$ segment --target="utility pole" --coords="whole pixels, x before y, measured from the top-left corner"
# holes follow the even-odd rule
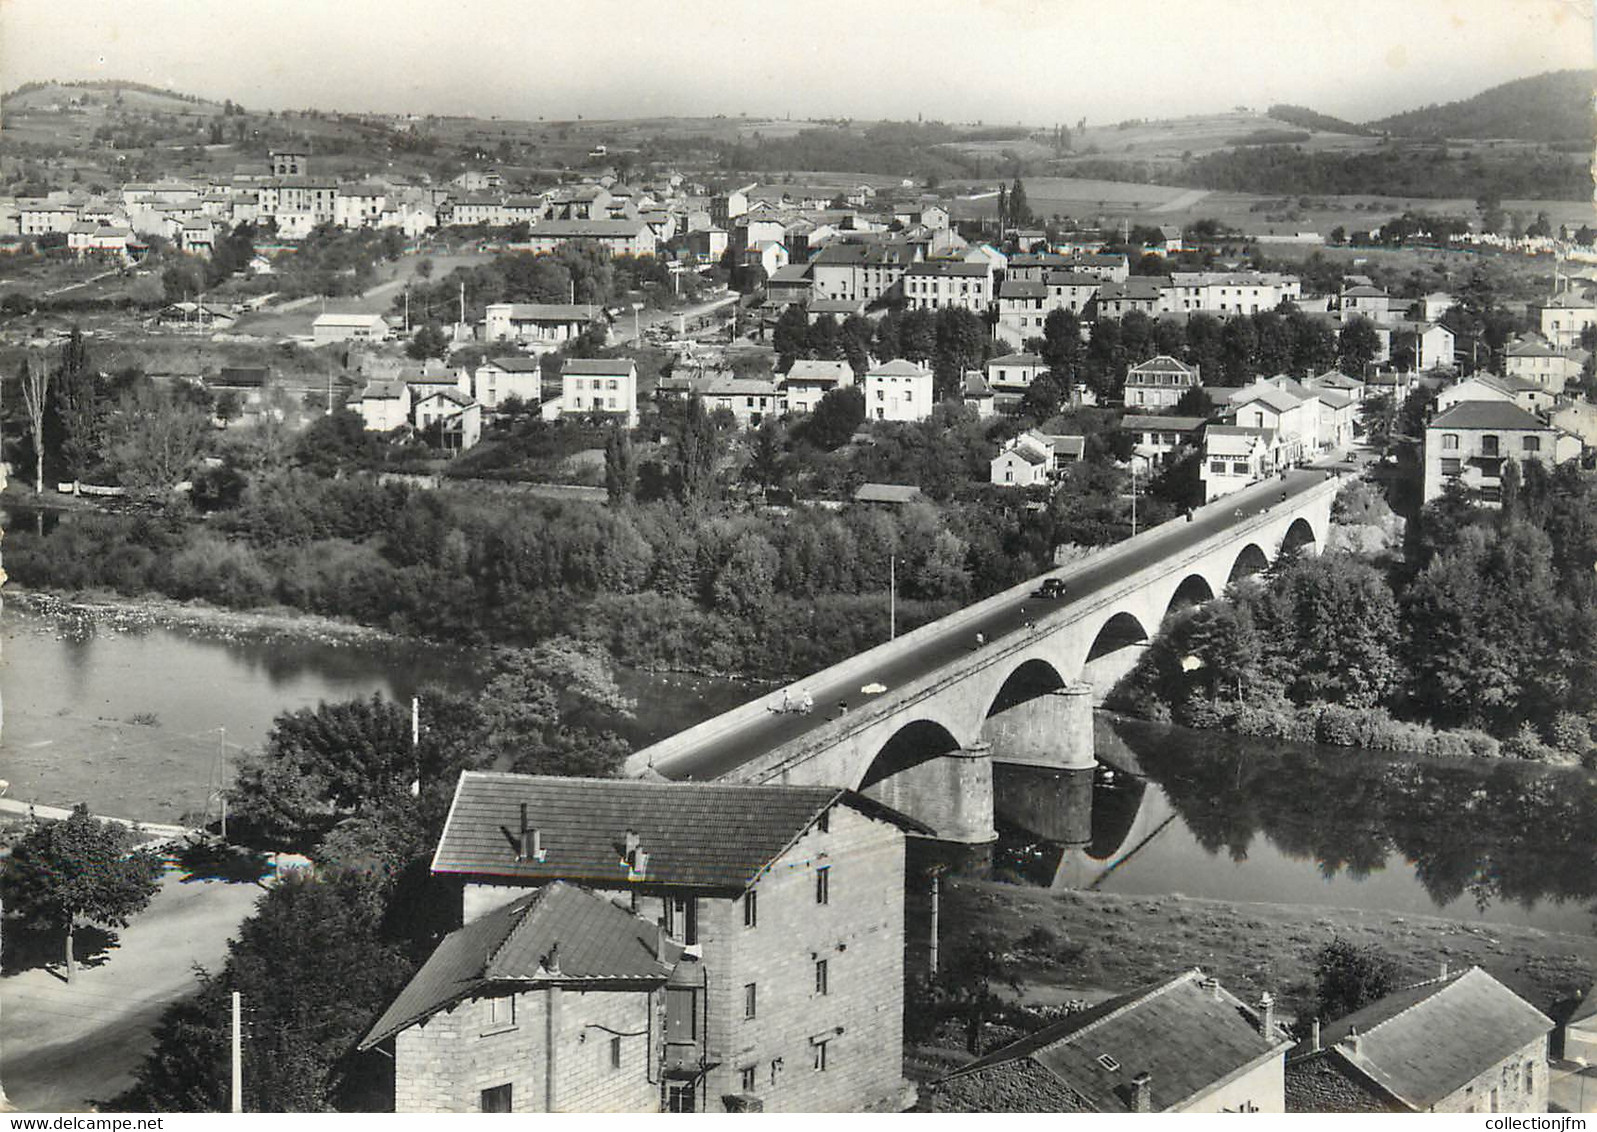
[[[412,714],[411,719],[413,764],[415,776],[411,785],[411,795],[419,798],[420,788],[419,718],[419,697],[413,695],[412,702]]]
[[[1134,539],[1137,532],[1137,467],[1134,455],[1131,465],[1131,534]]]
[[[241,992],[233,991],[231,997],[231,1113],[243,1113],[242,1081]]]
[[[219,766],[220,823],[220,832],[223,843],[227,843],[227,817],[226,730],[224,726],[219,729],[220,734],[218,753]]]
[[[890,568],[890,640],[896,639],[896,556],[890,556],[889,562]]]

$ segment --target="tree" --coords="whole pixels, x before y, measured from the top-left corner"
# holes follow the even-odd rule
[[[1278,573],[1257,615],[1262,635],[1279,658],[1279,678],[1297,703],[1329,702],[1360,708],[1374,707],[1395,690],[1402,672],[1397,653],[1400,637],[1397,601],[1384,576],[1378,570],[1343,553],[1297,559]]]
[[[1040,425],[1058,413],[1068,394],[1051,371],[1045,371],[1034,378],[1021,400],[1022,411]]]
[[[141,382],[122,397],[109,434],[109,456],[124,485],[137,494],[159,495],[172,492],[203,452],[211,434],[210,412],[146,381]]]
[[[785,436],[780,422],[773,416],[767,416],[754,434],[749,459],[744,470],[745,477],[767,491],[782,481],[785,450]]]
[[[1256,371],[1256,360],[1258,348],[1258,337],[1252,319],[1239,316],[1232,318],[1225,323],[1221,332],[1222,360],[1224,384],[1240,386],[1246,384]]]
[[[694,506],[708,502],[714,488],[716,463],[719,452],[719,443],[715,428],[706,411],[700,397],[694,395],[691,399],[673,451],[678,499],[685,505]]]
[[[49,367],[43,355],[31,350],[27,356],[21,380],[24,404],[30,422],[35,458],[35,493],[42,494],[43,489],[44,441],[44,421],[51,375]]]
[[[74,930],[80,919],[119,928],[145,907],[156,891],[163,867],[159,858],[147,849],[133,847],[134,837],[126,827],[92,818],[84,804],[78,804],[67,819],[39,824],[18,842],[0,875],[5,907],[29,920],[64,932],[67,982],[75,979]]]
[[[835,317],[829,314],[822,314],[807,330],[805,352],[807,357],[824,360],[837,360],[843,356],[843,346],[839,325]]]
[[[449,339],[438,325],[430,323],[419,328],[406,348],[407,355],[414,359],[443,358],[447,355],[449,348]]]
[[[798,304],[790,304],[783,311],[772,330],[772,346],[779,358],[778,367],[785,372],[796,359],[809,357],[809,322],[806,309]]]
[[[875,329],[870,320],[859,314],[850,314],[841,325],[841,346],[844,357],[856,374],[864,373],[870,366],[870,352],[874,342]]]
[[[1316,956],[1316,1015],[1323,1023],[1340,1019],[1389,994],[1397,987],[1398,968],[1392,957],[1374,945],[1362,945],[1337,937],[1320,949]]]
[[[960,307],[947,307],[936,311],[935,322],[936,343],[933,360],[935,395],[939,400],[956,396],[962,387],[964,372],[980,368],[988,335],[986,326],[974,312]]]
[[[932,357],[937,347],[936,311],[923,308],[905,312],[899,327],[899,356],[914,362],[923,362]]]
[[[632,500],[636,488],[638,469],[638,459],[629,433],[619,421],[612,425],[605,449],[605,483],[608,500],[612,506],[618,506]]]
[[[1074,313],[1062,308],[1055,308],[1049,312],[1044,321],[1044,346],[1041,356],[1048,365],[1051,375],[1067,389],[1072,388],[1077,379],[1077,369],[1082,360],[1084,349],[1080,331],[1080,321]]]
[[[1010,227],[1022,228],[1033,224],[1035,219],[1029,207],[1025,187],[1018,175],[1014,180],[1008,199],[1008,218]]]
[[[866,408],[863,392],[856,386],[851,385],[832,389],[823,396],[808,420],[803,425],[802,437],[805,441],[825,451],[833,451],[848,443],[865,419]]]
[[[84,478],[101,457],[104,440],[105,406],[101,394],[98,376],[90,367],[85,343],[79,329],[75,327],[63,350],[61,367],[55,382],[55,408],[62,427],[61,455],[67,473],[75,484]]]
[[[1345,373],[1361,378],[1379,351],[1379,339],[1372,322],[1361,316],[1355,316],[1343,326],[1338,339],[1339,361]]]

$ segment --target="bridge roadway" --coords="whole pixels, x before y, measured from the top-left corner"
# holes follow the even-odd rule
[[[1131,574],[1220,533],[1238,521],[1255,517],[1281,504],[1281,492],[1287,492],[1287,503],[1326,480],[1325,470],[1301,470],[1224,497],[1196,510],[1192,522],[1174,519],[1119,545],[1120,552],[1102,560],[1092,559],[1045,574],[1065,579],[1068,589],[1063,600],[1030,596],[1033,586],[1003,601],[988,600],[988,610],[941,633],[920,630],[918,639],[865,675],[843,671],[846,661],[788,686],[795,702],[807,690],[815,701],[812,713],[770,711],[744,720],[740,725],[703,737],[690,751],[642,766],[629,766],[630,773],[654,773],[673,780],[712,780],[729,774],[741,766],[838,718],[840,701],[852,713],[874,698],[859,689],[873,681],[891,690],[929,674],[970,654],[979,632],[989,645],[1026,628],[1028,622],[1118,585]],[[780,689],[762,698],[773,708],[780,702]]]

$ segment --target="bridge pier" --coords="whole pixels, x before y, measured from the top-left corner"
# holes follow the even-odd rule
[[[984,741],[965,749],[955,749],[905,769],[864,788],[864,794],[930,825],[939,840],[969,844],[985,844],[998,838],[993,819],[993,770],[991,746]]]
[[[1074,770],[1090,770],[1095,767],[1093,725],[1094,688],[1089,684],[1074,683],[1025,700],[987,718],[983,725],[983,737],[993,748],[995,761],[1004,763]]]
[[[1008,826],[1015,826],[1039,839],[1066,846],[1082,847],[1091,843],[1093,835],[1093,771],[1086,769],[1056,769],[1024,764],[1000,764],[994,771],[994,806],[996,815]]]

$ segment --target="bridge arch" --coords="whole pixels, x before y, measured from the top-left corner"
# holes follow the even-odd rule
[[[981,742],[966,750],[950,729],[932,719],[915,719],[896,730],[870,761],[860,777],[858,789],[866,795],[928,824],[942,839],[978,844],[996,838],[993,822],[993,786],[992,763],[987,746]]]
[[[1228,576],[1228,582],[1235,582],[1243,578],[1263,573],[1270,567],[1270,560],[1262,548],[1255,542],[1249,542],[1239,550],[1234,560]]]
[[[857,789],[871,794],[871,788],[961,748],[960,742],[942,723],[928,719],[917,719],[899,728],[877,752],[862,772]]]
[[[1032,657],[1023,661],[1006,677],[985,713],[989,718],[1041,696],[1065,687],[1067,681],[1051,661],[1039,657]]]
[[[1320,549],[1320,540],[1312,524],[1306,518],[1298,517],[1290,525],[1284,535],[1277,556],[1299,554],[1316,555]]]
[[[1160,622],[1161,628],[1168,623],[1172,616],[1192,607],[1213,600],[1217,595],[1210,580],[1200,573],[1193,573],[1188,575],[1181,581],[1172,594]]]

